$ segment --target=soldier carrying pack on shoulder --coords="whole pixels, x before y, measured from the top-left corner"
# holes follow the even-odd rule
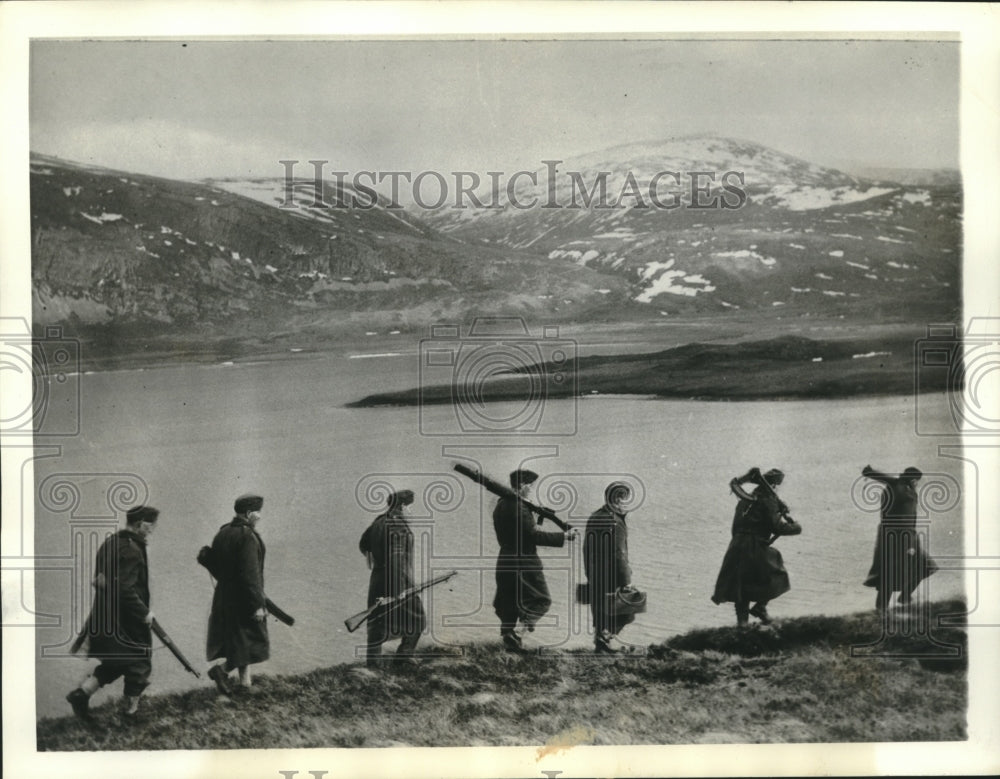
[[[766,609],[767,603],[790,589],[789,578],[780,553],[772,544],[781,535],[796,535],[802,532],[802,527],[789,516],[787,507],[778,497],[775,490],[784,480],[783,471],[772,469],[763,474],[755,466],[746,474],[730,481],[730,488],[739,498],[731,528],[732,538],[725,554],[712,597],[714,603],[734,602],[738,627],[747,628],[750,615],[757,617],[764,624],[770,624],[772,620]],[[758,486],[749,494],[741,486],[749,481]]]

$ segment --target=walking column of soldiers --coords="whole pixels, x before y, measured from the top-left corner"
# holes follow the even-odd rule
[[[101,687],[124,677],[124,717],[134,718],[152,670],[152,632],[156,632],[191,672],[197,674],[158,624],[152,612],[146,546],[161,512],[147,505],[127,510],[125,527],[105,540],[96,555],[93,607],[72,651],[86,645],[87,655],[101,662],[66,698],[77,716],[87,717],[90,697]],[[262,518],[263,496],[245,493],[234,501],[234,517],[219,529],[211,545],[202,548],[196,558],[216,580],[208,626],[206,659],[216,661],[207,674],[224,696],[252,695],[250,666],[269,659],[268,612],[290,625],[294,621],[266,597],[264,587],[265,546],[257,527]],[[738,629],[747,629],[751,615],[765,625],[773,622],[767,604],[790,589],[789,577],[774,540],[803,532],[776,491],[785,480],[782,471],[752,469],[729,483],[738,500],[732,522],[731,535],[711,598],[714,603],[734,602]],[[500,637],[505,650],[523,654],[522,638],[549,611],[552,602],[537,547],[559,547],[580,537],[577,530],[562,523],[560,532],[539,529],[543,517],[558,521],[552,511],[529,502],[530,492],[539,475],[521,468],[509,474],[510,490],[503,489],[492,515],[498,546],[493,607],[500,622]],[[386,508],[364,532],[358,544],[371,570],[368,594],[366,664],[373,669],[383,666],[382,647],[388,640],[401,639],[392,665],[415,665],[414,652],[428,621],[418,592],[441,579],[418,586],[413,577],[414,536],[406,517],[415,493],[402,489],[389,495]],[[632,489],[624,482],[612,482],[605,490],[603,504],[589,516],[584,532],[583,559],[587,582],[578,586],[577,600],[590,605],[596,652],[615,653],[619,633],[645,609],[645,595],[634,588],[629,564],[627,511]],[[885,614],[893,592],[899,592],[898,605],[908,606],[919,583],[938,568],[922,548],[915,524],[920,471],[912,466],[894,477],[865,466],[861,475],[882,484],[881,517],[872,566],[863,584],[876,588],[876,610]]]

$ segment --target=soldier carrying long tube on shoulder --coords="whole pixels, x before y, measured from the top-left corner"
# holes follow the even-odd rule
[[[571,531],[571,526],[556,515],[551,509],[540,506],[528,500],[513,489],[504,486],[479,471],[467,467],[461,464],[455,464],[453,469],[475,481],[500,498],[515,501],[539,517],[538,521],[540,525],[543,519],[549,519],[564,531]]]
[[[538,478],[537,473],[524,469],[514,470],[509,476],[511,487],[507,488],[479,472],[456,463],[455,470],[480,484],[500,498],[491,516],[499,547],[495,576],[497,587],[493,605],[501,624],[501,638],[506,651],[520,653],[524,651],[521,634],[517,629],[519,621],[525,631],[531,632],[540,618],[548,612],[552,602],[537,549],[541,546],[562,547],[566,540],[575,540],[579,534],[551,510],[537,505],[528,499],[531,487]],[[544,517],[551,520],[564,531],[545,532],[538,527]],[[533,513],[539,515],[538,525],[532,518]]]

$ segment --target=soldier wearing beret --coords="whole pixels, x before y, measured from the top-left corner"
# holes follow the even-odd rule
[[[406,519],[406,507],[414,502],[414,493],[410,490],[401,490],[387,497],[387,510],[376,518],[364,532],[359,543],[359,550],[366,556],[371,570],[367,602],[369,609],[380,600],[396,597],[415,584],[413,559],[414,537]],[[381,666],[382,645],[391,639],[402,638],[393,661],[398,665],[412,665],[416,662],[413,655],[421,634],[425,630],[426,618],[421,599],[418,595],[413,595],[388,609],[376,611],[367,623],[366,666],[373,668]]]
[[[151,625],[153,618],[150,603],[147,551],[147,540],[155,528],[159,511],[151,506],[137,506],[127,510],[125,527],[107,538],[99,549],[96,558],[94,583],[95,593],[92,609],[78,642],[87,641],[88,656],[102,661],[82,683],[66,696],[76,716],[85,717],[88,713],[90,697],[97,689],[124,677],[125,716],[136,715],[141,694],[148,685],[151,672]]]
[[[265,545],[256,528],[260,521],[263,498],[253,494],[244,494],[234,501],[235,516],[217,532],[211,547],[212,571],[217,580],[208,624],[207,659],[224,661],[211,667],[208,675],[224,694],[249,691],[252,683],[250,665],[269,659],[269,640],[266,619],[266,600],[264,590],[264,571]],[[239,686],[233,687],[228,674],[238,668]]]
[[[922,580],[939,569],[934,560],[922,549],[915,525],[918,505],[917,483],[923,476],[917,467],[909,467],[897,477],[874,470],[869,464],[862,469],[862,476],[885,485],[881,495],[881,520],[875,546],[873,561],[864,585],[877,588],[876,609],[880,614],[885,612],[893,592],[900,592],[897,603],[902,607],[911,603],[912,594]]]
[[[779,550],[771,545],[778,536],[801,534],[802,527],[789,517],[787,506],[777,497],[775,489],[783,483],[784,473],[776,468],[762,474],[758,468],[753,468],[745,475],[731,480],[730,488],[739,499],[731,526],[731,540],[724,557],[712,597],[713,603],[734,602],[738,627],[747,628],[750,614],[765,624],[773,622],[766,608],[768,602],[790,590],[790,581]],[[752,492],[745,491],[741,485],[752,481],[758,485]]]
[[[595,632],[595,649],[599,652],[614,652],[609,642],[628,624],[634,621],[634,614],[614,614],[609,610],[608,595],[631,584],[631,569],[628,558],[628,531],[625,506],[631,496],[631,488],[625,482],[617,481],[606,486],[604,505],[589,516],[584,535],[583,553],[584,567],[590,592],[590,603]]]
[[[527,631],[532,631],[538,620],[548,612],[552,601],[537,550],[539,546],[562,547],[567,539],[577,538],[577,531],[542,531],[533,519],[532,511],[514,498],[500,497],[492,515],[496,537],[500,547],[495,574],[497,588],[493,603],[494,609],[501,623],[501,637],[506,650],[514,652],[522,652],[522,639],[516,629],[519,620]],[[510,486],[526,500],[530,494],[531,486],[539,478],[535,472],[521,469],[509,474]]]

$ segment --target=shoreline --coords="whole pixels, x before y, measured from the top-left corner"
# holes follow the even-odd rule
[[[598,397],[608,395],[640,396],[661,399],[712,401],[822,400],[866,397],[910,396],[959,388],[946,371],[918,371],[913,347],[920,342],[908,337],[816,340],[800,336],[783,337],[726,344],[695,342],[655,352],[581,356],[558,362],[542,362],[491,373],[479,369],[479,375],[464,376],[458,354],[453,374],[464,379],[466,402],[483,403],[504,401],[539,404],[549,399]],[[348,408],[455,404],[456,383],[448,384],[435,383],[392,392],[375,393],[345,404]],[[476,359],[487,364],[489,355]],[[471,370],[478,367],[470,357]]]
[[[691,630],[633,654],[596,655],[584,650],[551,650],[513,656],[494,644],[469,644],[452,651],[424,647],[417,668],[373,672],[355,661],[300,674],[256,677],[254,694],[232,699],[219,695],[211,683],[192,691],[148,696],[138,722],[122,728],[117,698],[94,708],[88,721],[69,716],[40,719],[36,725],[38,751],[425,746],[551,746],[571,738],[578,744],[791,743],[853,741],[943,741],[967,739],[966,633],[963,618],[956,627],[934,627],[933,639],[956,648],[956,657],[942,657],[941,645],[905,628],[887,636],[873,610],[840,617],[797,617],[743,631],[730,627]],[[945,614],[964,615],[968,609],[962,600],[928,603],[929,624],[937,626]],[[913,708],[914,695],[931,704]]]

